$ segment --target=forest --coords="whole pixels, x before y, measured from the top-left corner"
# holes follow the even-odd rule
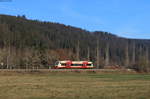
[[[118,66],[122,68],[129,68],[134,69],[138,71],[148,71],[150,68],[149,64],[150,56],[150,40],[140,39],[130,39],[118,36],[108,32],[102,31],[96,31],[92,32],[79,28],[58,23],[44,21],[34,20],[27,19],[25,15],[12,16],[8,15],[0,15],[0,69],[31,69],[35,68],[44,69],[53,68],[55,61],[60,60],[88,60],[93,62],[95,67],[100,69],[109,66]]]

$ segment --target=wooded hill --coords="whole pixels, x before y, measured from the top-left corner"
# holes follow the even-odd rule
[[[110,33],[101,31],[90,32],[82,29],[70,26],[67,26],[63,24],[48,22],[44,22],[36,20],[29,20],[24,16],[16,16],[0,15],[0,60],[1,68],[48,68],[49,66],[53,66],[56,60],[92,60],[97,68],[102,68],[105,66],[122,66],[132,68],[139,66],[147,66],[148,68],[150,53],[149,55],[150,49],[150,40],[126,39],[128,38],[119,37]]]

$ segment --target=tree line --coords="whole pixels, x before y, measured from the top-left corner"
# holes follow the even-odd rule
[[[92,32],[78,28],[57,23],[48,22],[44,22],[37,20],[31,20],[27,19],[24,15],[22,16],[18,16],[0,15],[0,68],[6,68],[11,69],[16,68],[20,69],[43,68],[51,68],[57,60],[88,60],[93,61],[96,68],[103,68],[107,66],[119,66],[125,68],[133,68],[140,71],[141,70],[145,71],[149,70],[150,44],[150,40],[129,39],[117,36],[107,32],[102,31],[98,31]]]

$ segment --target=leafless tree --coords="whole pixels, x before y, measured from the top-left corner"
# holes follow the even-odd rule
[[[107,44],[105,51],[105,66],[108,66],[109,64],[109,44]]]
[[[135,42],[133,40],[132,49],[132,64],[135,64]]]
[[[99,43],[99,39],[97,39],[97,43],[96,54],[96,66],[97,64],[96,68],[98,69],[100,65],[99,60],[100,62],[100,54]]]
[[[80,46],[79,48],[80,44],[79,39],[77,43],[76,54],[76,60],[78,60],[79,62],[80,58]]]
[[[146,47],[146,53],[145,51],[146,56],[145,54],[146,59],[146,63],[148,66],[149,62],[149,49],[150,48]]]
[[[8,39],[6,41],[6,46],[8,47],[7,58],[7,63],[6,61],[7,65],[7,69],[11,68],[10,67],[9,65],[10,65],[9,61],[10,63],[10,56],[11,52],[10,54],[11,48],[11,44],[10,46],[11,42],[11,33],[8,28],[8,26],[7,24],[5,28],[6,32],[10,35],[8,35]]]
[[[138,61],[140,61],[143,57],[142,49],[143,51],[143,49],[141,45],[139,46],[139,50]]]
[[[128,41],[125,47],[125,66],[128,67],[129,65],[129,52],[128,45]]]
[[[90,58],[90,47],[88,45],[87,52],[87,59],[89,62]]]

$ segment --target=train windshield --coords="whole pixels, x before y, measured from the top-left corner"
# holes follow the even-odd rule
[[[58,60],[55,64],[55,66],[58,66],[59,62]]]

